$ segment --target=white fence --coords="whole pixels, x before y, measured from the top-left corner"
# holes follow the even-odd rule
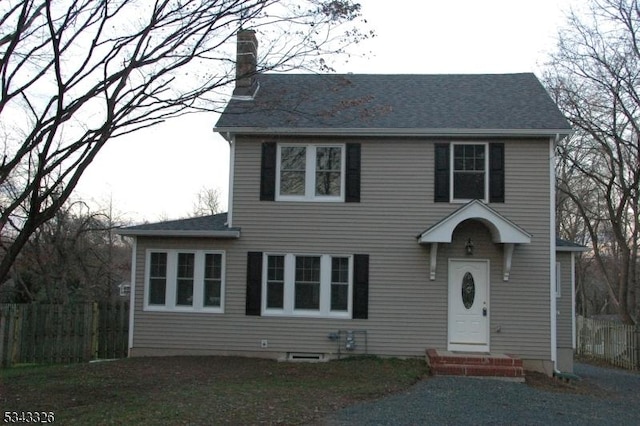
[[[578,316],[576,325],[577,327],[577,354],[590,356],[604,360],[614,365],[625,368],[635,370],[640,367],[640,330],[632,325],[627,325],[609,321],[599,320]]]

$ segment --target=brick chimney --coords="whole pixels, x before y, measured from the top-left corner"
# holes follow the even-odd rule
[[[240,29],[237,35],[237,48],[236,71],[236,84],[233,95],[239,97],[248,97],[253,98],[257,89],[256,73],[257,69],[257,52],[258,44],[254,30],[244,30]]]

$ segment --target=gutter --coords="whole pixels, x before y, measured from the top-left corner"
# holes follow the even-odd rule
[[[449,137],[454,136],[463,136],[470,137],[474,136],[485,137],[491,136],[498,137],[514,136],[527,137],[554,137],[558,141],[574,132],[570,129],[475,129],[453,128],[306,128],[284,127],[222,127],[213,128],[214,132],[220,133],[228,142],[233,134],[244,134],[267,135],[279,134],[283,135],[330,136],[412,136],[416,137],[433,136]]]
[[[197,230],[151,230],[129,229],[119,229],[114,231],[117,234],[124,236],[144,236],[167,237],[184,237],[207,238],[221,238],[236,239],[240,238],[240,230],[217,231]]]

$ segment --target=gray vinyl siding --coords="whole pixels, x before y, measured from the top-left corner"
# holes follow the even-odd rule
[[[287,352],[311,352],[334,353],[337,345],[326,337],[328,333],[342,329],[367,329],[369,352],[381,355],[404,356],[422,356],[427,348],[447,348],[447,280],[448,258],[464,258],[464,244],[470,235],[475,244],[474,258],[490,260],[490,345],[492,351],[515,353],[527,358],[550,360],[550,224],[549,139],[505,140],[505,202],[490,205],[532,235],[531,244],[516,246],[510,280],[503,282],[503,247],[492,242],[486,227],[461,226],[455,231],[453,243],[439,245],[436,280],[429,281],[429,247],[417,244],[416,236],[458,208],[462,204],[434,203],[434,140],[406,139],[361,139],[361,203],[259,202],[261,142],[268,139],[239,137],[235,142],[235,157],[232,226],[242,228],[239,240],[138,238],[134,350],[142,352],[155,350],[257,352],[266,355]],[[247,251],[305,254],[369,254],[369,316],[367,320],[245,316]],[[224,314],[142,312],[145,251],[149,248],[179,248],[226,249],[226,297]],[[260,349],[260,339],[269,339],[268,349]],[[354,142],[352,138],[330,142]],[[300,139],[277,139],[290,142]]]
[[[560,262],[561,274],[561,297],[557,298],[556,304],[557,314],[557,346],[560,348],[573,348],[572,325],[572,297],[571,260],[571,253],[563,252],[557,254],[557,261]]]

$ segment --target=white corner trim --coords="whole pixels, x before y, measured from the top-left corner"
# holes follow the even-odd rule
[[[433,281],[436,279],[436,274],[437,256],[438,244],[437,242],[433,242],[432,244],[431,242],[430,257],[430,280]]]
[[[503,280],[508,282],[512,263],[513,251],[514,253],[515,243],[505,243],[503,247],[504,254],[503,265]]]
[[[130,299],[129,316],[128,344],[128,354],[130,357],[133,346],[134,328],[135,324],[134,319],[135,308],[136,278],[137,262],[136,264],[137,252],[137,239],[134,235],[132,246],[131,269]]]

